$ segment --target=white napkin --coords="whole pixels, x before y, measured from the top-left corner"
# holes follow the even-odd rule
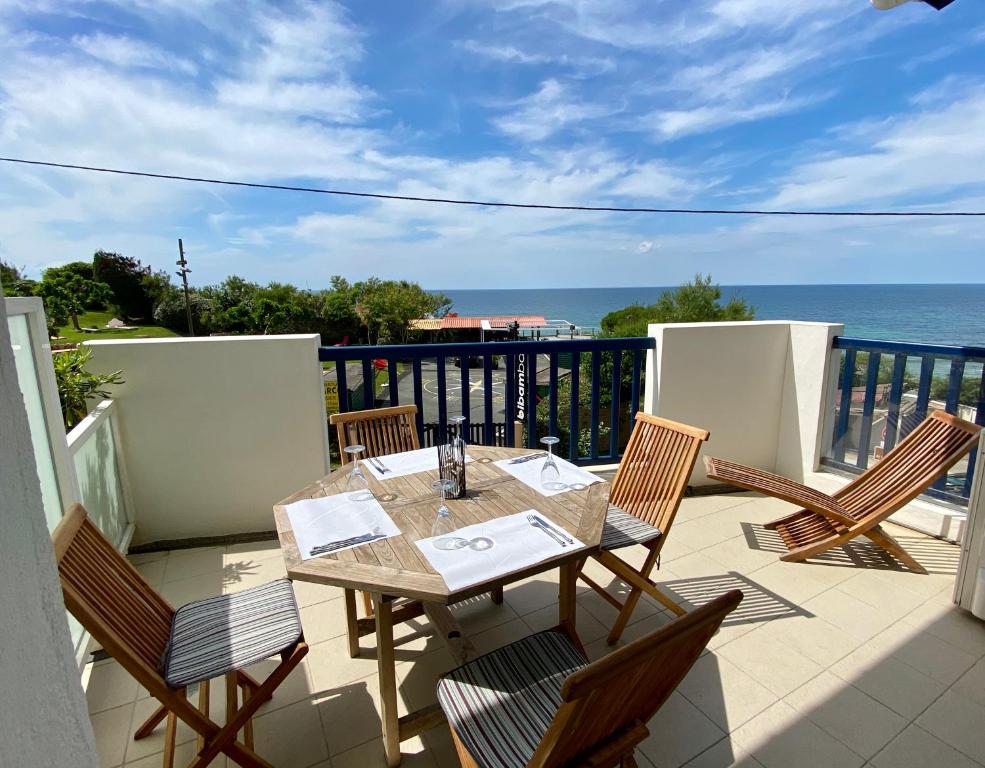
[[[375,532],[382,534],[386,538],[400,535],[401,531],[375,498],[365,499],[365,493],[357,491],[295,502],[285,506],[302,560],[318,556],[311,554],[311,548]],[[362,545],[357,543],[334,551]]]
[[[494,464],[544,496],[553,496],[572,489],[550,490],[542,487],[540,479],[541,470],[546,460],[546,456],[518,463],[511,463],[514,459],[505,459],[494,462]],[[601,481],[602,479],[555,455],[554,459],[559,471],[559,482],[569,485],[575,484],[588,485]]]
[[[373,475],[381,481],[428,471],[436,471],[438,467],[438,455],[436,447],[432,447],[378,456],[378,460],[389,470],[383,473],[374,466],[375,462],[367,459],[361,460],[361,465],[371,471]],[[471,458],[466,455],[466,463],[472,462]]]
[[[450,536],[473,540],[483,536],[494,543],[489,549],[481,550],[465,547],[454,550],[441,550],[434,546],[435,537],[419,540],[415,543],[433,567],[443,578],[449,589],[455,591],[523,568],[581,547],[585,545],[551,522],[543,515],[533,509],[458,529]],[[527,515],[535,515],[565,538],[570,538],[573,542],[563,547],[547,533],[530,525]]]

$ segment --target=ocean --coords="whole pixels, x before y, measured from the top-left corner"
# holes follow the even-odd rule
[[[845,324],[845,335],[864,338],[978,346],[985,346],[985,284],[961,285],[886,285],[722,286],[723,298],[739,296],[752,305],[757,319],[777,319],[838,322]],[[454,301],[452,310],[464,315],[534,314],[553,320],[564,320],[582,327],[598,327],[605,313],[636,303],[652,304],[666,288],[656,287],[617,288],[470,290],[441,290]]]

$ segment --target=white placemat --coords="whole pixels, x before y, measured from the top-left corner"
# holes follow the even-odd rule
[[[436,471],[438,467],[438,456],[436,447],[431,447],[379,456],[377,458],[388,471],[384,472],[378,469],[374,460],[362,459],[361,463],[363,467],[368,468],[376,478],[382,481],[427,471]],[[466,463],[472,462],[471,458],[466,455]]]
[[[379,533],[384,538],[400,535],[401,531],[375,498],[365,499],[365,492],[352,492],[299,501],[285,506],[302,560],[318,556],[311,553],[312,548],[372,533]],[[355,543],[332,551],[341,551],[361,544]]]
[[[442,576],[450,590],[458,590],[529,566],[585,545],[554,524],[543,515],[533,509],[458,529],[450,535],[472,541],[481,538],[492,540],[493,546],[483,550],[466,547],[454,550],[441,550],[434,546],[435,537],[419,540],[415,543],[435,570]],[[533,515],[571,542],[563,546],[550,535],[530,524],[527,515]]]
[[[494,464],[544,496],[553,496],[573,489],[549,490],[541,487],[540,476],[541,470],[547,457],[530,460],[518,463],[511,463],[514,459],[505,459],[494,462]],[[602,479],[555,455],[554,459],[559,469],[559,482],[570,485],[574,484],[587,485],[602,481]]]

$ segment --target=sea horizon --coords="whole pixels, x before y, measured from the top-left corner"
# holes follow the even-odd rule
[[[845,335],[878,339],[960,345],[985,346],[985,283],[834,283],[830,284],[721,284],[724,301],[737,295],[753,307],[757,320],[797,320],[841,323],[845,325]],[[539,315],[551,320],[563,320],[584,328],[598,328],[603,315],[630,305],[654,303],[663,291],[672,290],[678,286],[624,286],[619,287],[567,288],[465,289],[428,289],[446,295],[453,301],[452,311],[465,315]]]

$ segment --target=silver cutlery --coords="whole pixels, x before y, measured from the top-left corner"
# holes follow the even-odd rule
[[[310,553],[311,556],[327,554],[345,548],[371,542],[388,537],[377,527],[373,532],[362,535],[320,545],[311,548]]]
[[[385,466],[379,458],[375,457],[371,457],[369,460],[377,470],[383,474],[391,471]]]
[[[517,458],[510,461],[509,464],[517,464],[522,463],[536,459],[545,457],[547,454],[542,452]]]
[[[549,524],[548,522],[538,515],[533,515],[542,525],[550,529],[558,536],[565,540],[569,544],[574,545],[575,543],[574,539],[569,536],[562,530]]]
[[[539,529],[549,536],[562,547],[566,547],[567,543],[553,530],[553,528],[545,524],[541,519],[531,513],[527,518],[528,523],[532,526]]]

